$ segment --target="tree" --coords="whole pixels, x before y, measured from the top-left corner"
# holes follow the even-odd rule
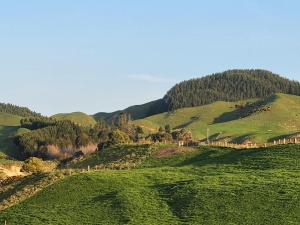
[[[171,128],[169,124],[168,123],[165,127],[165,132],[167,133],[171,133]]]
[[[45,169],[45,165],[43,161],[43,160],[40,159],[35,157],[30,157],[32,158],[27,159],[22,167],[22,171],[32,173],[36,173],[43,172]]]
[[[118,129],[117,129],[108,133],[102,137],[104,139],[100,140],[100,141],[98,145],[98,150],[102,150],[107,147],[114,145],[121,144],[126,144],[131,143],[131,140],[128,134]]]
[[[143,127],[137,126],[135,129],[135,141],[138,141],[143,138],[144,132],[142,128]]]
[[[174,140],[179,141],[183,141],[188,142],[192,140],[192,132],[186,129],[180,129],[182,130],[177,130],[172,132],[172,136]]]

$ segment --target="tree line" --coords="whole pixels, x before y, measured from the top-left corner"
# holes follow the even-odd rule
[[[0,103],[0,112],[5,113],[6,113],[23,117],[38,117],[42,115],[40,114],[35,112],[26,107],[22,107],[11,104]]]

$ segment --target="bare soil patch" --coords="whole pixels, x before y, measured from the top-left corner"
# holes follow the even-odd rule
[[[168,148],[164,148],[157,151],[153,154],[154,157],[159,158],[164,158],[169,157],[175,155],[190,153],[195,152],[196,150],[192,148],[184,147],[170,147]]]

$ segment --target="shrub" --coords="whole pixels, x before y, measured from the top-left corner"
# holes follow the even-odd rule
[[[27,159],[22,167],[22,171],[31,173],[35,173],[44,172],[46,168],[43,160],[35,157],[30,157],[32,158]]]

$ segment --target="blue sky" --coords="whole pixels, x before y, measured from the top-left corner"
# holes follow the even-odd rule
[[[157,99],[163,96],[167,90],[177,82],[191,78],[235,68],[258,68],[267,69],[293,79],[300,80],[300,5],[299,1],[253,0],[215,0],[197,1],[153,0],[149,1],[115,0],[104,1],[94,0],[65,0],[33,1],[10,0],[0,2],[0,75],[1,81],[0,102],[8,102],[29,107],[44,114],[49,115],[60,112],[83,111],[91,114],[100,111],[111,111]]]

